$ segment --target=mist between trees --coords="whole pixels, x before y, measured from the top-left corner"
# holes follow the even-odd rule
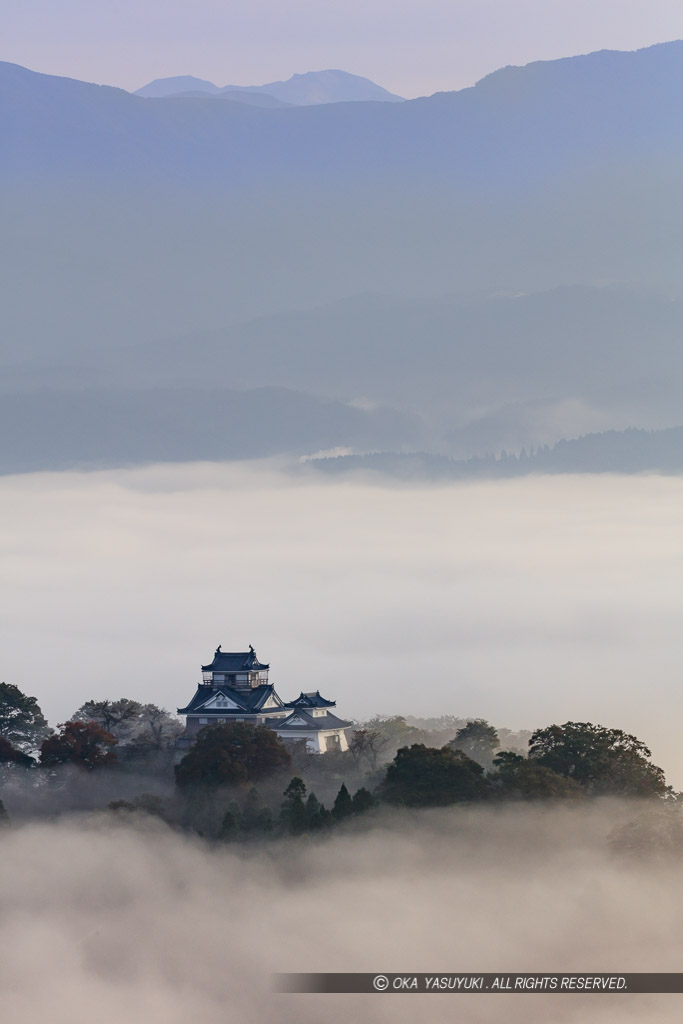
[[[454,1011],[475,1022],[530,1022],[675,1021],[675,1008],[663,997],[630,997],[615,1004],[595,996],[519,998],[512,1006],[486,996],[418,1006],[412,1001],[323,996],[276,996],[270,992],[270,973],[278,971],[609,971],[676,970],[680,963],[680,854],[683,844],[681,805],[640,741],[619,731],[575,722],[514,736],[480,720],[376,718],[355,728],[349,753],[316,755],[283,744],[271,730],[241,722],[208,727],[175,767],[170,735],[160,749],[141,752],[139,730],[150,712],[131,700],[90,703],[32,749],[28,725],[47,731],[36,701],[7,684],[2,689],[3,730],[1,776],[6,810],[0,830],[0,983],[7,1020],[28,1024],[49,1014],[53,1020],[180,1024],[184,1021],[307,1024],[315,1019],[408,1022],[427,1011],[430,1021],[453,1020]],[[28,712],[22,723],[14,712],[20,702]],[[107,713],[111,732],[99,724]]]
[[[463,806],[419,811],[380,811],[362,828],[337,829],[333,841],[319,843],[291,837],[274,844],[212,844],[169,829],[150,815],[128,820],[107,813],[28,824],[3,831],[0,888],[0,981],[7,1020],[23,1024],[42,1019],[73,1022],[179,1024],[189,1019],[208,1024],[310,1023],[323,1017],[335,1024],[349,1019],[403,1024],[424,1016],[430,1021],[512,1022],[675,1022],[680,1008],[676,997],[521,996],[510,1001],[487,996],[457,996],[459,1001],[345,996],[274,996],[269,989],[273,971],[602,971],[677,970],[680,965],[680,861],[654,863],[615,856],[608,837],[635,813],[633,803],[602,799],[566,805]]]
[[[325,837],[341,827],[368,828],[378,814],[454,805],[500,805],[509,803],[580,804],[603,796],[645,801],[650,817],[639,817],[612,840],[623,850],[665,854],[683,844],[683,802],[666,782],[663,770],[652,762],[650,749],[638,738],[613,727],[572,722],[520,733],[497,729],[483,719],[461,719],[448,715],[430,719],[378,716],[349,730],[349,750],[310,754],[304,740],[284,741],[270,728],[241,721],[205,726],[184,757],[175,747],[183,726],[168,711],[127,698],[86,702],[54,731],[47,724],[36,699],[3,682],[0,686],[0,816],[4,825],[67,813],[100,811],[134,826],[142,818],[154,819],[171,829],[220,843],[269,843],[291,837]]]

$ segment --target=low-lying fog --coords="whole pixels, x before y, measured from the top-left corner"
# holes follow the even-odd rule
[[[656,477],[559,477],[436,486],[291,477],[271,466],[197,464],[92,473],[39,474],[0,478],[2,660],[0,677],[37,697],[52,724],[62,721],[88,698],[128,696],[174,708],[186,704],[214,648],[244,649],[249,642],[272,667],[271,677],[285,700],[311,688],[337,699],[343,717],[366,718],[376,713],[481,716],[502,727],[531,728],[569,719],[594,721],[632,731],[649,744],[673,785],[683,787],[680,680],[683,657],[683,479]],[[325,899],[319,913],[321,931],[332,908]]]
[[[273,995],[269,987],[273,971],[580,972],[677,971],[681,962],[681,864],[625,861],[611,850],[606,839],[615,824],[639,811],[614,804],[569,809],[448,810],[387,818],[357,835],[351,832],[317,844],[305,839],[250,850],[213,847],[169,833],[150,822],[148,830],[103,823],[103,818],[20,827],[0,833],[0,979],[4,1019],[20,1024],[49,1020],[59,1024],[142,1022],[157,1024],[277,1024],[354,1021],[580,1022],[679,1021],[681,997],[614,995],[326,995]]]

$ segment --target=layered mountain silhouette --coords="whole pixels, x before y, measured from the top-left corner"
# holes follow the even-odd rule
[[[368,454],[323,456],[306,460],[302,468],[334,475],[363,472],[378,473],[400,479],[424,480],[503,479],[534,474],[591,473],[619,473],[626,474],[649,473],[676,475],[683,473],[683,426],[656,431],[633,429],[595,433],[572,439],[563,439],[552,446],[544,446],[529,453],[524,449],[518,454],[503,452],[496,456],[474,457],[463,461],[428,453],[373,452]]]
[[[257,318],[216,332],[173,337],[151,344],[121,345],[80,354],[78,360],[7,367],[0,391],[62,387],[136,389],[214,388],[217,381],[230,388],[278,387],[364,408],[403,410],[414,426],[407,435],[403,423],[392,444],[426,444],[434,450],[464,456],[507,448],[513,450],[611,424],[657,426],[678,419],[683,388],[683,302],[632,288],[574,286],[529,295],[482,297],[445,296],[419,300],[369,294],[320,307]]]
[[[210,94],[211,98],[258,107],[269,109],[283,108],[292,105],[269,94],[261,92],[226,90],[221,90],[215,94]],[[202,91],[192,91],[175,95],[191,99],[195,98],[204,99],[209,95]]]
[[[324,70],[294,75],[286,81],[277,81],[259,86],[242,86],[228,85],[221,88],[208,81],[189,76],[180,76],[154,80],[136,91],[136,95],[155,98],[184,95],[224,97],[249,102],[248,97],[262,96],[287,105],[309,105],[360,101],[399,102],[403,99],[366,78],[338,70]]]
[[[562,437],[629,426],[660,428],[677,425],[682,379],[681,240],[683,41],[628,53],[606,52],[496,71],[471,88],[406,102],[322,102],[303,106],[277,96],[268,107],[225,101],[194,80],[179,83],[184,95],[152,98],[0,64],[0,184],[4,194],[0,374],[3,397],[36,411],[30,430],[50,432],[50,395],[71,394],[75,409],[91,393],[111,392],[121,417],[145,390],[154,409],[178,389],[236,395],[272,387],[300,397],[289,406],[308,427],[285,445],[287,452],[344,446],[404,450],[428,447],[446,456],[463,457],[554,442]],[[364,423],[352,444],[342,418],[331,432],[305,410],[334,403]],[[281,421],[265,402],[261,411],[262,452],[281,451]],[[183,448],[189,419],[164,420],[164,446],[170,459]],[[231,426],[232,453],[255,451]],[[370,413],[383,417],[381,445],[368,425]]]
[[[366,410],[281,389],[268,388],[238,391],[222,388],[201,391],[185,388],[170,391],[141,389],[124,391],[103,389],[53,391],[5,395],[0,403],[0,473],[79,468],[96,469],[140,463],[240,459],[284,455],[292,456],[342,444],[357,448],[385,448],[398,438],[405,443],[417,436],[408,416],[388,410]]]
[[[442,185],[490,187],[503,181],[511,191],[545,182],[549,174],[604,171],[628,159],[644,166],[665,156],[682,157],[679,96],[683,81],[683,42],[673,42],[630,53],[605,51],[580,57],[502,69],[468,89],[400,103],[345,105],[322,103],[265,113],[179,97],[162,105],[148,103],[122,90],[38,74],[11,64],[0,64],[1,116],[9,158],[3,162],[4,176],[27,170],[52,176],[62,170],[106,173],[108,169],[144,177],[151,171],[172,182],[190,173],[202,181],[249,182],[267,159],[270,180],[297,174],[308,182],[319,175],[336,184],[339,178],[369,180],[380,173],[386,185],[412,182],[416,173]],[[34,165],[39,153],[46,162],[39,168]],[[289,81],[307,81],[304,74]]]
[[[207,80],[192,76],[172,76],[151,81],[139,89],[135,90],[135,94],[145,97],[156,98],[183,95],[190,93],[198,94],[203,93],[207,95],[217,94],[221,91],[219,87]]]

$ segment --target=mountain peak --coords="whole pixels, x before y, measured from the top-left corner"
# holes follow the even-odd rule
[[[215,94],[221,91],[212,82],[192,76],[176,76],[166,78],[156,79],[139,89],[134,93],[140,96],[154,98],[164,97],[192,92],[197,93]]]
[[[301,106],[340,102],[361,101],[400,102],[403,98],[389,92],[369,79],[338,69],[327,69],[293,74],[289,79],[253,86],[228,85],[219,87],[208,81],[191,76],[178,76],[154,80],[136,91],[136,95],[149,98],[155,98],[191,94],[221,95],[236,98],[236,93],[259,93],[267,95],[283,103]]]

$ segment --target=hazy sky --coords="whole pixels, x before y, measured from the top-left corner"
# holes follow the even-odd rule
[[[683,6],[679,0],[483,0],[286,0],[116,0],[3,0],[0,9],[1,58],[48,73],[65,75],[134,89],[156,77],[190,73],[222,84],[256,84],[304,71],[335,67],[369,77],[407,97],[465,86],[499,66],[560,57],[603,48],[632,49],[683,36]]]
[[[340,715],[360,719],[379,714],[484,716],[500,727],[533,728],[556,721],[589,720],[627,729],[647,741],[673,782],[683,787],[680,674],[683,652],[680,611],[683,601],[682,478],[564,477],[426,487],[340,482],[295,482],[266,469],[197,464],[91,474],[42,474],[0,478],[0,550],[4,582],[0,594],[0,677],[37,696],[52,723],[64,721],[86,699],[130,696],[175,708],[190,700],[204,663],[219,643],[228,650],[254,645],[260,657],[272,662],[272,679],[285,700],[315,688],[337,699]]]

